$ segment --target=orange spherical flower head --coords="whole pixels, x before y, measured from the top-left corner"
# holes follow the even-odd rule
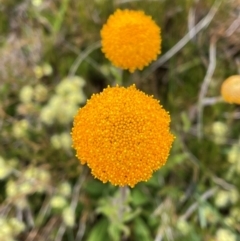
[[[226,102],[231,103],[240,104],[240,75],[234,75],[226,79],[223,83],[221,87],[221,94],[223,98]]]
[[[130,72],[134,72],[137,68],[141,70],[151,62],[156,59],[158,54],[160,54],[160,43],[161,45],[160,29],[152,19],[150,16],[145,15],[143,11],[126,10],[122,10],[118,9],[114,14],[110,16],[107,22],[103,27],[101,31],[102,45],[102,51],[106,56],[114,65],[123,69],[129,69]]]
[[[169,114],[162,107],[157,100],[136,89],[135,85],[126,88],[122,87],[109,87],[99,94],[94,94],[84,107],[79,110],[75,117],[72,132],[73,146],[77,153],[77,156],[83,164],[87,163],[91,170],[93,175],[104,183],[108,181],[115,185],[123,186],[128,185],[132,187],[137,183],[141,181],[146,181],[151,177],[153,172],[165,164],[169,154],[174,137],[169,131],[170,118]]]

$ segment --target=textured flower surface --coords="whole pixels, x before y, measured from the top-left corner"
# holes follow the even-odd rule
[[[221,87],[221,94],[223,98],[226,102],[231,103],[240,104],[240,75],[234,75],[226,79],[223,83]]]
[[[150,16],[145,15],[143,11],[126,10],[122,10],[118,9],[114,14],[110,16],[107,22],[103,27],[101,31],[102,45],[102,50],[106,57],[116,66],[125,69],[129,69],[130,73],[138,69],[142,70],[146,66],[151,62],[156,59],[158,54],[160,54],[160,43],[161,45],[160,29],[152,19]]]
[[[128,185],[132,187],[137,183],[141,181],[146,181],[151,177],[153,172],[165,164],[169,154],[174,137],[169,131],[170,118],[169,114],[162,107],[157,100],[136,89],[135,85],[126,88],[122,87],[109,87],[99,94],[94,94],[84,107],[79,110],[74,119],[72,131],[73,146],[77,153],[77,156],[83,164],[87,163],[91,170],[93,175],[104,183],[108,181],[115,185],[123,186]]]

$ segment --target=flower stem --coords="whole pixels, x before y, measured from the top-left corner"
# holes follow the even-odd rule
[[[128,194],[127,196],[128,188],[127,186],[123,186],[125,187],[120,187],[120,195],[119,210],[119,219],[122,223],[123,219],[123,218],[125,210],[126,201]]]

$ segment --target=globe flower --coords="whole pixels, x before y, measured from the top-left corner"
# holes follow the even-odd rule
[[[141,70],[151,62],[156,59],[158,54],[160,54],[160,43],[161,45],[160,29],[152,19],[150,16],[145,15],[143,11],[126,10],[122,10],[118,9],[114,14],[110,16],[106,23],[103,27],[101,31],[102,45],[102,51],[105,55],[114,65],[123,69],[129,69],[130,72],[134,72],[137,68]]]
[[[73,148],[76,150],[76,156],[80,159],[81,163],[89,166],[94,177],[99,179],[104,183],[108,181],[114,185],[124,186],[128,185],[132,187],[137,183],[141,181],[147,181],[152,175],[152,173],[164,165],[168,157],[174,137],[169,131],[170,118],[169,114],[162,107],[157,100],[136,89],[135,85],[126,88],[122,87],[109,87],[99,94],[94,94],[84,107],[80,108],[74,119],[72,131]]]
[[[240,104],[240,75],[234,75],[226,79],[223,83],[221,87],[221,94],[223,98],[226,102],[231,103]]]

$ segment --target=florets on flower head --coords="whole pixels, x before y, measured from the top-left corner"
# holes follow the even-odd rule
[[[126,88],[122,87],[107,87],[102,93],[93,95],[84,107],[79,110],[75,117],[72,132],[73,146],[77,153],[77,156],[83,164],[87,163],[91,170],[93,175],[105,183],[108,181],[115,185],[123,186],[128,185],[132,187],[138,182],[147,180],[151,177],[153,172],[165,164],[168,156],[174,137],[169,131],[170,117],[168,113],[162,107],[157,100],[136,89],[135,85]]]
[[[240,104],[240,75],[234,75],[226,79],[223,83],[221,87],[221,94],[223,98],[226,102],[231,103]]]
[[[152,19],[150,16],[145,15],[143,11],[126,10],[122,10],[118,9],[114,14],[110,16],[107,22],[103,27],[101,31],[102,45],[102,51],[111,62],[116,66],[125,69],[129,69],[130,72],[134,72],[137,68],[141,70],[151,62],[156,59],[158,54],[160,54],[160,43],[161,45],[160,29]]]

